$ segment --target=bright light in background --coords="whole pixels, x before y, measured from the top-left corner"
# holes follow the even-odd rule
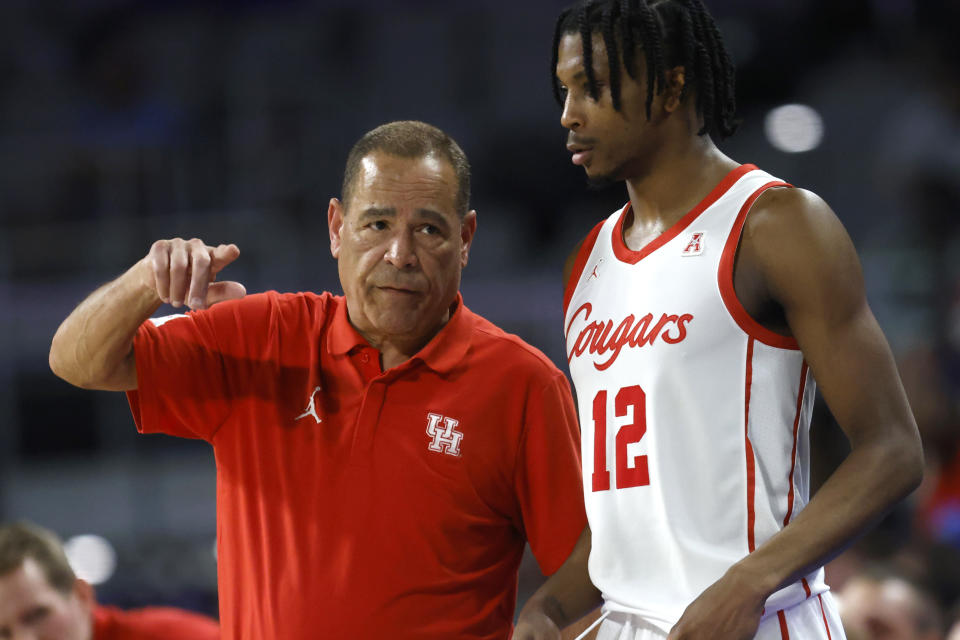
[[[93,585],[101,584],[107,581],[114,573],[116,566],[116,553],[111,544],[105,538],[95,535],[80,535],[67,540],[63,546],[68,560],[77,577],[84,580]]]
[[[806,152],[816,148],[822,140],[824,131],[823,121],[819,113],[809,106],[798,104],[788,104],[771,110],[767,115],[765,121],[765,133],[770,143],[778,150],[790,153]]]

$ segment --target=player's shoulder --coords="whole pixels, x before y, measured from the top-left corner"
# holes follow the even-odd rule
[[[745,221],[738,260],[738,268],[757,268],[768,282],[796,283],[806,279],[820,283],[836,282],[838,273],[859,272],[855,249],[843,224],[825,201],[813,192],[798,188],[772,188],[765,191],[756,201]]]
[[[476,356],[490,363],[495,363],[501,375],[521,375],[546,381],[563,375],[553,362],[540,350],[516,335],[507,332],[480,315],[474,313],[472,348]]]
[[[770,241],[776,242],[778,238],[793,235],[806,229],[815,229],[827,224],[833,224],[836,220],[836,215],[826,202],[817,194],[806,189],[793,187],[776,187],[767,189],[760,194],[750,210],[745,222],[744,232],[746,236],[758,236],[769,237]]]

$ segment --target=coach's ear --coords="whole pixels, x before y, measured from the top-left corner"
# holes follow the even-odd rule
[[[342,202],[336,198],[331,198],[329,203],[328,212],[328,226],[329,230],[331,254],[335,259],[339,258],[341,243],[341,236],[343,227],[345,210]]]
[[[471,210],[465,214],[461,222],[460,230],[461,248],[461,268],[466,267],[468,260],[470,247],[477,228],[477,214],[475,210]]]

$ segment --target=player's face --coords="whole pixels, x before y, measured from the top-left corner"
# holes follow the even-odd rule
[[[573,163],[583,167],[589,179],[598,182],[629,179],[642,174],[651,149],[658,144],[657,123],[657,108],[663,100],[655,95],[651,121],[646,115],[646,84],[632,79],[621,64],[620,71],[620,88],[621,106],[619,110],[614,108],[610,91],[610,75],[605,47],[602,38],[596,33],[593,39],[592,54],[597,93],[596,101],[590,94],[584,65],[582,40],[580,34],[565,34],[559,44],[556,75],[565,93],[561,124],[569,130],[567,147],[572,154]],[[639,63],[637,73],[638,78],[645,77],[644,65]]]
[[[345,293],[351,322],[365,337],[381,339],[389,338],[426,343],[446,321],[459,287],[461,270],[467,263],[469,248],[476,226],[476,212],[470,211],[461,219],[456,210],[457,177],[449,163],[433,155],[417,158],[404,158],[375,152],[362,159],[347,211],[339,200],[331,200],[328,216],[332,255],[337,258],[341,283]]]
[[[78,581],[76,589],[65,595],[49,585],[41,568],[33,559],[27,559],[20,568],[0,578],[0,639],[33,640],[90,640],[92,632],[92,593],[87,585]]]

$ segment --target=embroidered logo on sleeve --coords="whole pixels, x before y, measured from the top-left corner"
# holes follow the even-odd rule
[[[432,451],[444,453],[456,457],[460,456],[460,444],[464,434],[456,429],[459,424],[458,420],[435,413],[428,413],[428,423],[425,432],[433,439],[426,447]]]
[[[693,232],[691,235],[685,248],[682,252],[682,256],[696,256],[702,254],[704,247],[704,240],[705,232]]]
[[[296,421],[309,416],[314,418],[317,424],[321,424],[322,420],[317,413],[316,404],[316,394],[322,389],[318,385],[313,391],[310,396],[309,402],[304,412],[295,418]]]

